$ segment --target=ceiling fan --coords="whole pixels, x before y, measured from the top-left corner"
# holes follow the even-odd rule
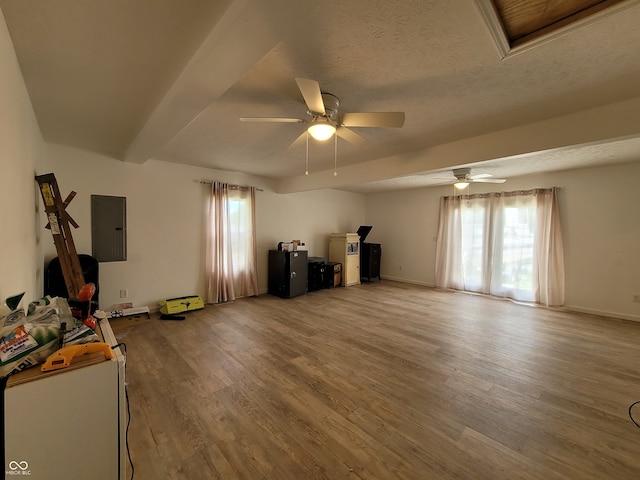
[[[471,183],[502,183],[506,182],[506,179],[496,178],[490,178],[493,176],[490,174],[483,174],[471,175],[471,168],[459,168],[451,171],[456,179],[456,181],[452,184],[458,189],[463,189],[467,187]]]
[[[358,145],[366,143],[366,139],[348,127],[393,127],[398,128],[403,126],[405,118],[404,112],[340,113],[339,108],[339,99],[334,95],[321,91],[318,81],[296,77],[296,81],[307,107],[307,118],[261,117],[242,117],[239,121],[248,122],[301,123],[309,123],[308,127],[291,145],[295,145],[307,139],[307,133],[316,139],[322,141],[331,138],[334,134],[350,143]]]

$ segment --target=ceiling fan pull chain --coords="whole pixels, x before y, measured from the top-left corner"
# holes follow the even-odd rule
[[[336,135],[334,135],[335,140],[334,145],[334,169],[333,176],[337,176],[337,154],[338,136]]]
[[[306,134],[306,166],[305,175],[308,176],[309,176],[309,134],[307,129]]]

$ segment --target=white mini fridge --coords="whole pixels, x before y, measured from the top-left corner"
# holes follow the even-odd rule
[[[77,359],[81,364],[38,376],[40,368],[36,367],[9,377],[4,393],[4,479],[27,478],[34,480],[113,480],[126,478],[126,432],[125,359],[120,349],[114,349],[115,358],[106,361],[102,353],[87,354]],[[114,347],[117,342],[107,320],[102,320],[99,325],[105,342]]]

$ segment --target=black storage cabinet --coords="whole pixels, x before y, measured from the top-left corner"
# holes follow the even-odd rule
[[[366,278],[369,282],[372,277],[378,277],[378,281],[380,278],[381,245],[376,243],[362,243],[360,257],[361,266],[360,264],[361,279]]]
[[[284,298],[290,298],[305,294],[307,291],[308,267],[307,262],[307,251],[291,251],[269,250],[269,266],[268,293]]]
[[[326,288],[328,288],[325,272],[327,267],[326,264],[326,258],[318,257],[308,257],[308,292],[314,291]]]
[[[381,245],[377,243],[369,243],[365,242],[366,238],[373,227],[371,226],[360,226],[357,232],[360,237],[361,246],[360,257],[360,272],[361,280],[366,278],[368,282],[373,277],[377,277],[380,281]]]

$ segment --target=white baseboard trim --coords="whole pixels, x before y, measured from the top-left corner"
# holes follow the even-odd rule
[[[385,280],[393,281],[410,284],[428,287],[433,288],[435,287],[435,285],[431,283],[414,280],[412,280],[404,278],[399,278],[385,275],[381,275],[381,278]]]
[[[562,309],[569,311],[586,314],[599,316],[633,321],[640,322],[640,315],[633,315],[616,312],[607,311],[592,309],[576,306],[569,305],[565,305]]]

